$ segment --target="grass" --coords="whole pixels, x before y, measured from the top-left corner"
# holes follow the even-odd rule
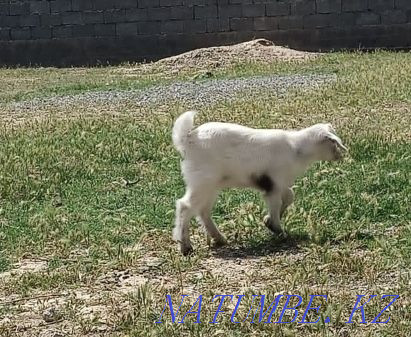
[[[139,71],[135,71],[135,66],[127,64],[121,67],[67,68],[63,69],[51,68],[26,68],[10,69],[6,68],[0,69],[3,85],[0,91],[0,103],[6,103],[58,95],[72,95],[92,91],[104,91],[116,89],[120,90],[141,89],[153,85],[160,81],[164,83],[167,79],[154,74]]]
[[[256,192],[241,190],[226,191],[219,197],[213,216],[230,243],[229,247],[214,251],[208,248],[200,230],[194,229],[195,256],[186,258],[179,256],[170,237],[174,211],[174,202],[184,191],[179,169],[179,157],[170,144],[170,130],[174,119],[184,109],[172,102],[166,107],[146,107],[137,114],[127,105],[119,107],[109,103],[102,113],[80,117],[82,111],[101,108],[97,104],[73,106],[77,117],[56,118],[51,110],[47,117],[34,120],[26,117],[17,125],[2,124],[0,136],[0,271],[13,271],[16,275],[0,279],[0,334],[14,337],[16,325],[22,324],[24,309],[14,303],[4,304],[9,298],[29,299],[42,294],[61,294],[64,323],[72,327],[75,335],[95,334],[104,330],[110,335],[146,336],[216,335],[239,336],[244,334],[290,336],[305,334],[309,336],[338,336],[355,334],[361,336],[407,336],[410,330],[409,293],[411,253],[410,185],[411,153],[409,130],[411,123],[411,55],[407,53],[378,52],[366,54],[330,54],[305,63],[241,64],[215,71],[216,78],[273,74],[316,73],[336,73],[337,81],[312,91],[294,90],[284,97],[247,93],[233,102],[222,102],[201,111],[199,122],[210,120],[231,121],[257,127],[300,127],[321,121],[331,121],[351,150],[349,155],[342,163],[319,163],[296,182],[296,203],[288,212],[284,224],[290,234],[288,241],[271,237],[260,223],[266,208]],[[189,72],[171,80],[167,75],[127,77],[121,67],[83,69],[1,69],[0,76],[7,85],[0,90],[2,105],[7,114],[13,102],[55,94],[64,95],[85,91],[139,88],[171,81],[191,79],[194,73]],[[218,306],[210,301],[215,294],[245,294],[245,304],[237,315],[245,319],[253,294],[265,294],[271,303],[277,293],[301,295],[305,307],[311,294],[327,294],[329,299],[319,311],[325,314],[319,324],[230,324],[230,304],[224,305],[226,313],[219,316],[220,325],[208,324]],[[358,294],[378,294],[380,299],[367,305],[367,319],[371,320],[383,307],[382,294],[399,294],[400,298],[392,307],[390,324],[358,324],[360,315],[355,316],[353,324],[345,324]],[[168,293],[176,303],[182,293],[191,295],[184,307],[187,311],[201,293],[204,298],[201,324],[195,324],[195,315],[188,315],[185,324],[171,324],[170,314],[164,314],[164,324],[156,324]],[[15,262],[47,260],[46,270],[18,272],[13,269]],[[33,333],[42,329],[36,318],[41,317],[42,308],[54,302],[44,301],[42,305],[32,304],[32,317],[27,322],[32,324]],[[5,324],[1,319],[2,313],[15,313],[15,320]],[[131,276],[117,276],[116,271],[129,271]],[[93,308],[98,314],[84,314],[86,308]],[[332,323],[323,323],[329,313]]]

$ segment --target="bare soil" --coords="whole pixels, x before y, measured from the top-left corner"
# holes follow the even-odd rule
[[[156,62],[144,65],[147,71],[151,71],[153,67],[162,72],[168,72],[177,73],[187,69],[208,70],[223,67],[228,67],[233,64],[248,62],[255,63],[269,63],[276,60],[283,61],[295,61],[300,62],[315,58],[321,54],[317,53],[307,52],[294,50],[286,47],[276,45],[271,41],[264,39],[256,39],[246,42],[228,46],[221,46],[197,49],[178,55],[162,59]]]

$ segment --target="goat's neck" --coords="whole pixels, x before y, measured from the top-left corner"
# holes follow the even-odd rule
[[[301,166],[305,169],[318,160],[318,157],[316,144],[318,140],[305,130],[301,130],[293,134],[293,145],[295,152],[297,160]]]

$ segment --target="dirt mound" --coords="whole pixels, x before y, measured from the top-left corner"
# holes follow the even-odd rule
[[[162,68],[173,68],[174,71],[177,71],[189,68],[202,69],[207,69],[234,64],[240,62],[257,62],[268,63],[276,60],[291,61],[304,61],[315,57],[319,54],[314,53],[299,51],[276,45],[271,41],[264,39],[257,39],[251,41],[229,46],[222,46],[198,49],[175,56],[169,57],[158,61],[154,64]]]

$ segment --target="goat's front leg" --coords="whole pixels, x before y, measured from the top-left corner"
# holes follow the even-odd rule
[[[269,215],[264,218],[264,223],[273,233],[278,234],[282,234],[283,230],[280,223],[280,218],[282,207],[282,195],[281,191],[273,191],[265,195],[264,198],[267,204],[269,211]]]

